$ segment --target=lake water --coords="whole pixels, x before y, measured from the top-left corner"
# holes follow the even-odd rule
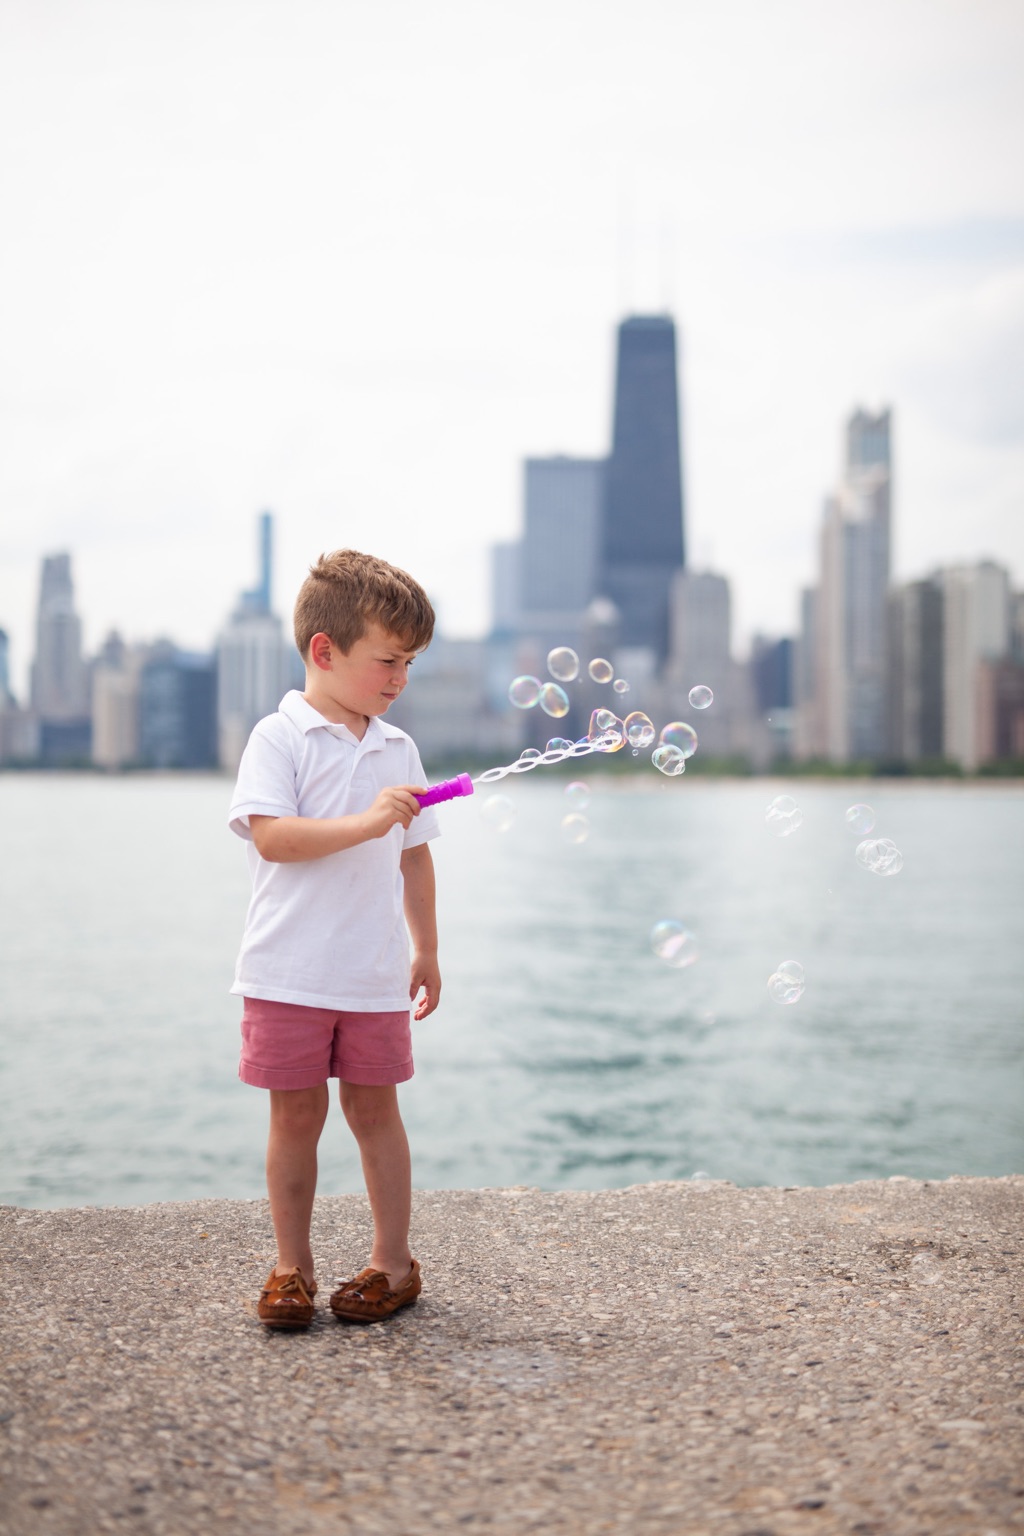
[[[1024,790],[1019,786],[663,780],[646,764],[618,779],[587,761],[589,839],[573,846],[561,838],[565,780],[539,770],[440,808],[444,835],[436,842],[444,988],[441,1009],[415,1031],[417,1076],[401,1090],[419,1188],[525,1185],[597,1188],[704,1174],[742,1184],[822,1184],[885,1176],[997,1175],[1024,1169]],[[0,777],[3,962],[0,971],[0,1201],[34,1207],[262,1195],[266,1096],[236,1080],[239,1002],[227,994],[249,889],[242,845],[224,825],[231,784],[221,777],[8,775]],[[865,799],[906,858],[901,874],[883,879],[857,867],[845,809]],[[360,1190],[357,1156],[335,1106],[322,1143],[321,1190]],[[653,923],[675,916],[695,932],[701,958],[682,971],[666,966],[648,947]],[[787,957],[804,965],[807,989],[798,1003],[780,1007],[766,992],[767,976]],[[797,798],[805,819],[794,835],[778,839],[764,824],[765,803],[783,790]],[[515,802],[514,826],[493,832],[481,810],[496,791]]]

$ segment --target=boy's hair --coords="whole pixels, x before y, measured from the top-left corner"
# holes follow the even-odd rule
[[[294,613],[294,638],[300,654],[307,660],[313,635],[323,632],[346,654],[365,633],[368,626],[374,622],[401,642],[405,650],[420,651],[430,643],[435,621],[434,610],[423,588],[408,573],[377,558],[347,548],[319,556],[299,591]]]

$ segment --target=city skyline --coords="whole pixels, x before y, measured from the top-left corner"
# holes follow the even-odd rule
[[[1024,571],[1024,449],[1020,373],[1024,324],[1024,216],[1017,169],[1024,117],[1018,84],[1024,29],[1020,8],[990,0],[968,8],[799,3],[702,9],[645,0],[626,17],[614,5],[524,4],[504,31],[471,6],[444,0],[427,16],[390,0],[360,16],[310,3],[223,4],[198,17],[162,1],[128,11],[109,0],[88,0],[53,27],[36,7],[8,8],[0,19],[0,182],[9,233],[0,252],[0,279],[11,296],[0,363],[0,624],[10,633],[15,689],[25,694],[39,557],[72,549],[89,652],[115,624],[130,638],[173,632],[185,646],[207,646],[251,571],[238,565],[256,510],[278,513],[277,604],[283,611],[321,548],[353,543],[410,568],[435,596],[447,634],[483,634],[489,610],[488,549],[519,534],[521,461],[531,454],[599,455],[610,438],[615,325],[627,313],[671,312],[681,335],[689,565],[730,574],[738,635],[796,632],[798,592],[813,577],[820,509],[842,466],[840,424],[854,406],[895,408],[896,581],[954,561],[990,557]]]

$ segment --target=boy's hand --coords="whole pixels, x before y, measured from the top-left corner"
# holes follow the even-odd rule
[[[414,1020],[419,1021],[431,1014],[438,1006],[441,987],[440,973],[436,954],[421,954],[416,953],[413,958],[411,972],[410,999],[414,1001],[422,988],[422,995],[415,1009]]]
[[[411,786],[390,786],[381,790],[371,806],[363,815],[369,839],[383,837],[398,823],[407,831],[414,816],[419,815],[421,808]]]

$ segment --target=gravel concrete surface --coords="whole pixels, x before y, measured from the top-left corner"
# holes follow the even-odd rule
[[[73,1536],[108,1531],[158,1536],[432,1532],[682,1533],[686,1536],[911,1536],[1024,1532],[1020,1248],[1024,1177],[924,1182],[896,1179],[820,1189],[737,1188],[723,1183],[664,1183],[596,1193],[515,1189],[417,1193],[413,1247],[424,1269],[420,1304],[369,1328],[336,1323],[325,1307],[331,1281],[365,1264],[370,1233],[365,1201],[355,1196],[318,1199],[313,1230],[321,1265],[318,1319],[307,1333],[268,1332],[255,1321],[255,1296],[275,1256],[266,1202],[221,1201],[45,1211],[2,1208],[3,1346],[0,1368],[0,1526],[7,1536]]]

